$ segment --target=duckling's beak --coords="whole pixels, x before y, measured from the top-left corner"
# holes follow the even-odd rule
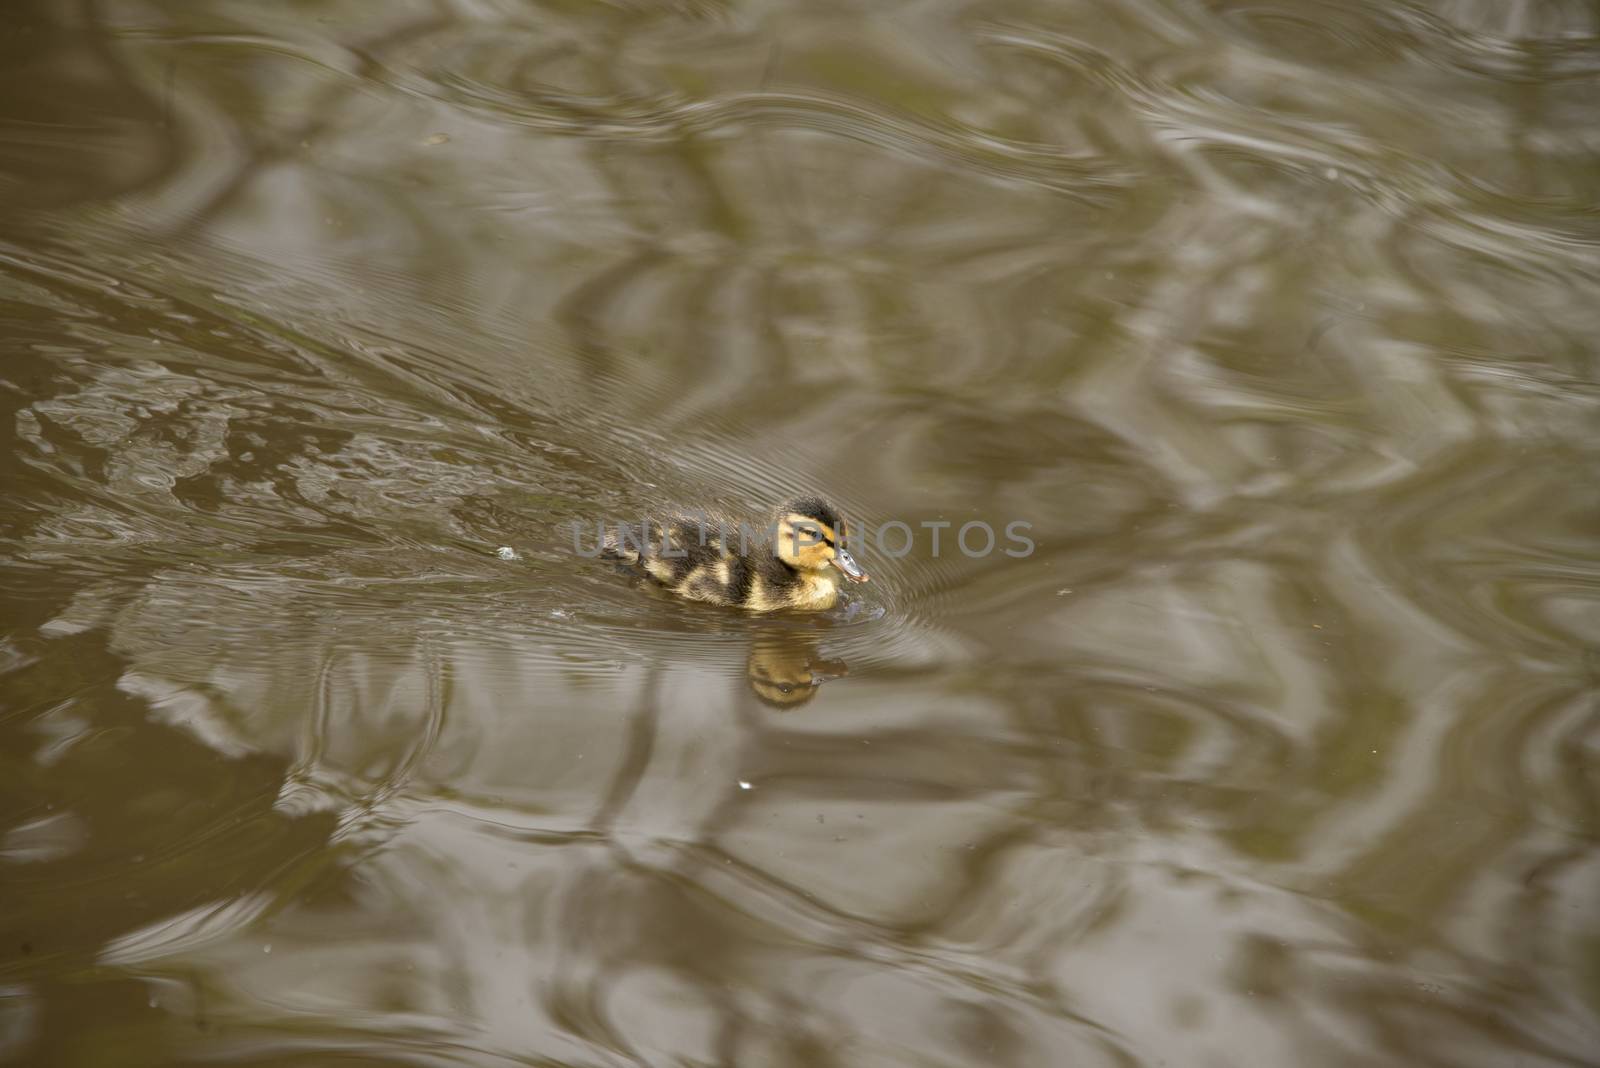
[[[846,577],[857,583],[863,583],[868,581],[868,576],[861,568],[849,553],[842,546],[837,549],[832,562]]]

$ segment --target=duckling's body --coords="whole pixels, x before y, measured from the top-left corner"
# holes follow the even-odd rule
[[[800,498],[785,505],[770,524],[760,530],[707,516],[675,516],[664,521],[646,520],[642,539],[640,525],[607,533],[604,555],[637,566],[659,583],[683,598],[765,613],[785,609],[820,611],[833,607],[838,598],[838,573],[862,583],[868,579],[845,549],[846,525],[835,510],[816,498]]]

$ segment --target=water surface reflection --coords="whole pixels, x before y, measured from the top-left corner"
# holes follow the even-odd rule
[[[1600,1045],[1596,737],[1600,626],[1595,119],[1600,33],[1592,5],[1327,5],[999,0],[911,5],[304,4],[20,3],[0,48],[0,312],[5,324],[0,744],[0,1055],[18,1063],[367,1060],[435,1064],[1586,1064]],[[757,620],[668,599],[570,551],[571,522],[687,506],[756,515],[797,489],[822,489],[854,520],[1030,522],[1030,556],[863,552],[874,581],[821,618]]]

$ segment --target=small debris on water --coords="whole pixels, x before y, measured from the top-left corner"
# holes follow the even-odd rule
[[[443,133],[436,133],[431,135],[424,140],[423,144],[427,146],[437,146],[447,143],[450,139],[448,135]]]
[[[739,780],[738,783],[739,788],[743,790],[748,790],[752,789],[752,785],[750,782]]]
[[[519,555],[512,547],[506,546],[501,546],[496,550],[496,554],[499,559],[510,561],[519,559]]]

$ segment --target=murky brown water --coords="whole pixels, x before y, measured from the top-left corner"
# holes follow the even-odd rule
[[[1024,1065],[1571,1065],[1600,1063],[1600,18],[1589,2],[1102,0],[826,4],[37,0],[10,3],[0,38],[0,468],[6,497],[0,655],[0,1061],[19,1064]],[[758,514],[795,488],[820,488],[863,525],[1026,521],[1035,552],[970,559],[922,529],[908,556],[864,547],[874,581],[825,618],[759,620],[669,601],[572,552],[569,525],[684,503]]]

